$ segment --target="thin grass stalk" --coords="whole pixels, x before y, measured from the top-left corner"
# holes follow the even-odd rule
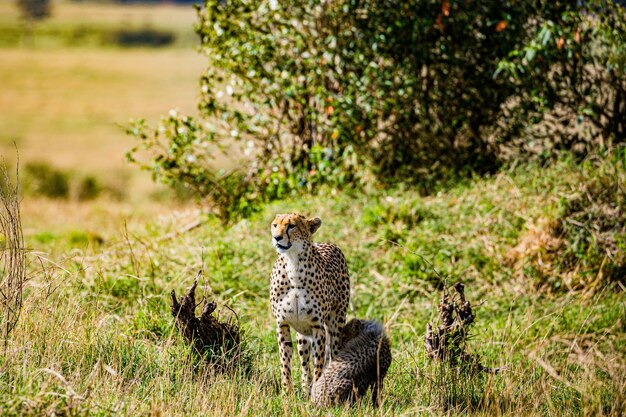
[[[5,353],[7,348],[10,335],[20,319],[23,301],[23,291],[26,278],[26,260],[20,212],[20,203],[18,193],[19,170],[16,166],[16,178],[14,186],[5,163],[3,160],[0,166],[0,198],[1,202],[0,213],[0,228],[2,232],[2,239],[0,251],[1,278],[0,283],[0,301],[2,314],[0,320]]]

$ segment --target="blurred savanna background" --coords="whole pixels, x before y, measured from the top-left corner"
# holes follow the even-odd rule
[[[199,77],[207,62],[198,52],[199,41],[193,30],[196,13],[189,4],[90,2],[47,2],[49,15],[36,19],[25,20],[17,1],[0,2],[2,71],[2,136],[0,143],[3,158],[13,167],[16,160],[16,147],[19,154],[24,191],[30,196],[22,202],[26,217],[38,224],[25,223],[36,228],[38,232],[63,233],[85,229],[103,234],[113,231],[120,225],[120,214],[131,216],[142,204],[147,210],[158,209],[158,195],[164,191],[152,185],[150,179],[127,164],[124,155],[131,145],[121,128],[131,116],[140,115],[154,122],[172,107],[195,112]],[[111,214],[99,219],[97,212]]]
[[[1,0],[0,5],[0,130],[2,213],[0,415],[16,415],[624,415],[626,409],[626,12],[621,1],[473,0],[273,0],[139,1]],[[274,214],[294,211],[323,219],[315,240],[336,242],[346,254],[351,275],[352,296],[348,316],[382,320],[391,339],[393,358],[379,409],[364,401],[351,408],[315,409],[299,386],[292,392],[280,391],[275,331],[269,305],[269,276],[275,255],[268,229]],[[218,302],[217,314],[240,322],[244,353],[227,373],[191,349],[177,331],[169,308],[169,292],[188,288],[200,270],[199,296]],[[477,315],[462,348],[474,362],[431,360],[422,348],[427,321],[436,322],[441,292],[460,280]],[[502,369],[498,374],[481,372],[481,366]]]

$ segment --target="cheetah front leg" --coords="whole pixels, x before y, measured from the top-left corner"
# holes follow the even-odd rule
[[[302,377],[301,375],[302,386],[306,393],[309,393],[312,384],[311,377],[311,371],[309,362],[311,355],[311,342],[307,337],[297,333],[296,336],[298,353],[300,357],[301,361],[302,369]]]
[[[345,313],[343,317],[331,312],[325,325],[327,333],[329,339],[328,344],[330,348],[330,354],[331,358],[336,357],[342,347],[341,332],[345,324]]]
[[[278,325],[277,331],[278,343],[281,367],[281,381],[282,387],[286,389],[291,388],[291,360],[293,347],[292,344],[290,329],[288,325]]]
[[[312,334],[313,342],[312,350],[313,356],[314,377],[313,382],[317,381],[320,377],[324,368],[325,362],[326,331],[324,327],[320,326],[314,326],[313,329],[313,336]]]

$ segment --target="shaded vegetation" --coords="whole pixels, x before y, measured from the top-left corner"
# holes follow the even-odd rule
[[[168,30],[148,27],[134,28],[120,28],[105,26],[84,25],[78,24],[76,25],[63,25],[35,26],[29,34],[30,42],[36,42],[38,38],[54,39],[54,43],[66,46],[80,47],[91,46],[144,47],[163,47],[173,44],[176,40],[176,34]],[[20,25],[3,24],[0,30],[0,47],[15,47],[21,44],[24,30]]]
[[[21,12],[22,19],[26,21],[35,21],[42,20],[50,16],[51,12],[51,0],[17,0],[16,3],[19,8]]]
[[[439,182],[478,173],[493,173],[504,161],[534,153],[551,160],[561,150],[572,150],[583,156],[598,144],[608,147],[623,143],[626,79],[623,42],[626,12],[611,1],[597,0],[581,3],[566,1],[501,2],[431,1],[357,1],[322,2],[315,0],[298,0],[282,4],[253,0],[221,1],[209,0],[198,11],[197,31],[210,64],[201,79],[200,118],[173,112],[163,118],[155,130],[139,119],[127,129],[138,141],[127,156],[163,183],[185,185],[212,206],[224,220],[254,212],[261,203],[319,189],[320,185],[360,187],[374,180],[384,184],[411,184],[427,195],[437,190]],[[221,151],[232,153],[238,146],[249,170],[222,171],[210,167]]]
[[[41,195],[52,198],[67,198],[69,195],[69,185],[68,174],[60,170],[53,168],[48,163],[30,163],[25,166],[25,180],[27,192],[37,195]]]
[[[124,195],[124,191],[120,186],[112,184],[104,184],[93,175],[82,175],[78,173],[58,168],[46,162],[30,162],[25,165],[22,178],[20,179],[24,190],[24,194],[31,196],[43,196],[48,198],[69,200],[71,199],[81,201],[93,200],[103,194],[105,194],[114,199],[121,199]]]
[[[163,30],[146,27],[141,29],[121,29],[112,33],[110,36],[110,43],[124,47],[161,47],[169,45],[173,43],[175,39],[175,35],[173,33]]]

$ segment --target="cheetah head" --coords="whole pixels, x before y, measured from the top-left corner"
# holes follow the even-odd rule
[[[291,214],[280,214],[276,216],[271,225],[272,242],[278,253],[282,254],[291,251],[298,253],[302,251],[305,246],[305,243],[310,241],[311,236],[321,225],[321,220],[317,218],[308,219],[301,214],[293,213]]]
[[[373,337],[378,338],[384,335],[385,331],[382,323],[374,320],[363,320],[354,318],[345,324],[341,332],[341,347],[344,348],[350,341],[353,346],[356,344],[363,343],[362,341],[354,340],[360,337],[370,338]]]

